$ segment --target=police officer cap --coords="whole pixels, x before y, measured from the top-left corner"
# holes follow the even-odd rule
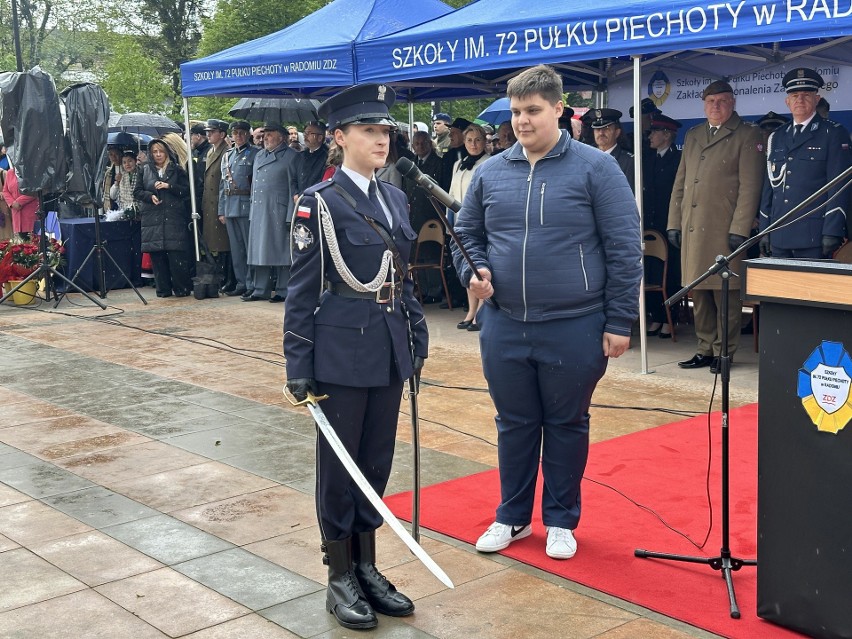
[[[190,133],[193,134],[206,135],[205,125],[201,124],[193,124],[190,130]]]
[[[348,88],[323,102],[318,109],[319,117],[328,123],[328,128],[332,131],[348,124],[376,124],[397,127],[396,123],[389,113],[389,107],[395,103],[395,91],[390,87],[383,84],[364,84]]]
[[[238,120],[231,123],[230,128],[231,131],[238,130],[242,130],[250,133],[251,128],[249,123],[244,120]]]
[[[708,85],[702,92],[702,100],[705,100],[708,96],[726,93],[730,93],[733,94],[733,89],[728,82],[721,80],[717,80]]]
[[[223,132],[228,132],[228,123],[222,120],[216,119],[208,119],[204,128],[207,131],[213,130],[217,130]]]
[[[682,123],[659,112],[657,112],[652,115],[650,126],[650,130],[663,130],[676,131],[682,127]]]
[[[770,111],[755,122],[760,128],[764,129],[773,130],[788,123],[789,119],[772,111]]]
[[[441,112],[436,114],[433,119],[433,123],[434,122],[439,120],[445,122],[448,126],[452,122],[452,118],[449,114]]]
[[[640,106],[641,114],[644,115],[652,114],[661,111],[650,97],[647,97],[641,100]],[[629,115],[632,119],[634,116],[634,108],[632,105],[629,109]]]
[[[592,109],[587,112],[585,116],[593,129],[603,128],[614,123],[618,123],[623,114],[619,110],[608,108],[602,108],[600,109]]]
[[[797,68],[788,72],[782,79],[782,83],[787,93],[802,91],[807,91],[816,92],[824,86],[824,80],[817,72],[809,68]]]
[[[285,134],[286,131],[280,122],[274,121],[268,121],[263,124],[263,128],[264,132],[275,131]]]
[[[458,117],[450,124],[450,128],[455,128],[463,131],[465,130],[473,123],[468,120],[464,118]]]

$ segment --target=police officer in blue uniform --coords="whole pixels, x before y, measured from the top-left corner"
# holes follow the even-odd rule
[[[787,73],[782,81],[788,96],[785,101],[793,117],[793,121],[775,131],[769,138],[767,146],[767,172],[765,176],[759,218],[759,227],[762,231],[816,191],[844,171],[850,165],[849,133],[844,127],[819,115],[816,111],[820,90],[824,85],[824,80],[816,71],[806,68],[796,68]],[[761,239],[760,246],[763,254],[784,258],[813,258],[830,257],[843,241],[847,213],[848,195],[837,186],[799,214],[795,220],[775,230]]]
[[[231,123],[230,129],[235,145],[223,155],[221,167],[222,173],[219,198],[219,216],[224,217],[231,250],[231,256],[234,274],[237,281],[235,288],[224,293],[229,296],[245,295],[250,296],[253,289],[253,279],[247,263],[247,256],[249,236],[249,220],[251,205],[251,185],[254,159],[259,150],[250,144],[250,124],[243,119]]]
[[[628,151],[622,144],[623,135],[620,120],[622,112],[618,110],[609,108],[589,110],[585,115],[589,121],[594,135],[595,143],[598,149],[613,156],[616,160],[626,177],[631,188],[635,193],[635,161],[634,154]]]
[[[406,269],[416,235],[409,223],[407,199],[401,190],[375,179],[375,170],[386,164],[391,132],[396,126],[387,109],[395,100],[395,92],[382,84],[354,86],[325,101],[318,110],[343,152],[342,166],[331,179],[308,188],[298,203],[291,228],[292,270],[285,310],[284,335],[288,389],[300,401],[310,392],[329,396],[321,405],[333,428],[375,491],[382,496],[391,468],[403,381],[419,372],[427,355],[428,333],[421,308]],[[346,471],[321,435],[318,439],[316,504],[328,570],[327,609],[346,628],[371,628],[377,624],[376,612],[395,617],[412,614],[415,605],[380,574],[375,565],[375,531],[383,522]]]

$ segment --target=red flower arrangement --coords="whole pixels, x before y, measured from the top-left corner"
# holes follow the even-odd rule
[[[0,242],[0,282],[19,280],[23,279],[36,270],[41,262],[41,255],[38,236],[34,236],[31,241],[9,240]],[[47,248],[47,256],[49,265],[55,268],[61,265],[65,248],[57,240],[49,238]]]

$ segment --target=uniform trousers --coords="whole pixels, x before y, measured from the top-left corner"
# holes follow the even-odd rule
[[[254,296],[267,298],[271,295],[273,284],[272,280],[273,272],[276,274],[275,289],[275,294],[286,298],[290,274],[290,266],[252,266]]]
[[[247,263],[249,230],[250,222],[248,217],[226,217],[226,225],[231,251],[232,266],[237,284],[236,289],[253,290],[253,280],[251,276],[251,271]]]
[[[771,256],[774,258],[822,258],[822,246],[805,248],[785,249],[780,249],[770,245]]]
[[[692,293],[695,331],[698,342],[696,351],[699,355],[719,357],[721,353],[721,346],[723,331],[723,319],[721,315],[721,290],[695,289]],[[740,298],[740,290],[729,290],[728,301],[728,354],[732,356],[736,352],[740,339],[742,312],[742,302]]]
[[[319,404],[346,449],[377,494],[382,496],[387,484],[392,465],[402,389],[403,384],[396,371],[396,366],[391,362],[391,383],[386,386],[361,388],[318,382],[318,391],[329,396]],[[376,530],[382,525],[382,518],[353,481],[321,433],[317,433],[316,504],[322,539],[341,540],[358,533]]]
[[[580,517],[580,484],[586,465],[589,443],[589,409],[593,391],[606,370],[607,358],[603,355],[602,338],[605,317],[602,311],[580,317],[534,322],[518,321],[487,303],[479,313],[480,341],[484,372],[497,413],[498,453],[502,503],[497,507],[496,520],[503,524],[521,526],[531,522],[540,460],[543,478],[542,497],[542,518],[545,526],[576,529]]]

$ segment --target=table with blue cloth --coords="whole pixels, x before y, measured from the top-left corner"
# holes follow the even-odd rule
[[[119,220],[110,222],[100,221],[100,232],[103,245],[121,269],[135,286],[141,286],[141,227],[138,221]],[[86,259],[95,243],[95,219],[89,218],[60,219],[60,225],[62,241],[65,247],[65,263],[63,271],[70,280]],[[85,291],[99,291],[100,283],[97,252],[94,252],[73,282]],[[127,282],[106,254],[102,254],[106,288],[108,290],[130,287]]]

